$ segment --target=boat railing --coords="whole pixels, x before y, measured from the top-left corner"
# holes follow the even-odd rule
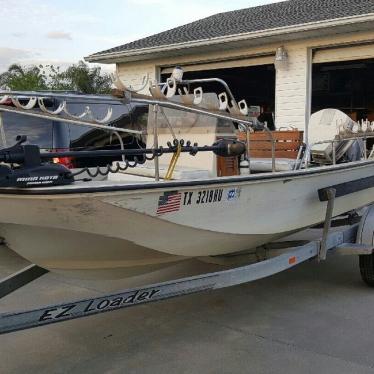
[[[113,113],[112,105],[124,105],[118,99],[108,96],[71,94],[50,92],[18,91],[0,91],[0,122],[2,112],[16,113],[31,117],[50,120],[56,120],[76,125],[87,126],[113,132],[136,134],[142,135],[144,131],[116,127],[110,124]],[[107,103],[108,107],[107,112],[103,118],[99,119],[94,117],[91,109],[89,105],[85,106],[84,110],[81,114],[75,115],[69,112],[67,99],[94,100],[100,100],[100,103]],[[53,110],[48,110],[43,100],[48,98],[58,98],[62,100],[57,109]],[[4,105],[9,99],[14,106]],[[27,104],[21,104],[20,98],[27,100]],[[39,111],[35,110],[39,107]]]
[[[158,149],[159,145],[158,128],[157,121],[159,117],[159,113],[166,118],[167,125],[174,140],[177,140],[172,126],[166,116],[163,108],[179,110],[212,117],[233,122],[246,129],[246,157],[248,161],[248,172],[251,173],[250,140],[250,133],[254,131],[253,122],[248,116],[249,110],[245,100],[237,101],[234,96],[228,84],[220,78],[189,79],[183,79],[183,72],[180,68],[176,68],[171,76],[164,83],[152,82],[145,76],[140,90],[135,90],[125,85],[117,74],[113,77],[113,83],[117,88],[116,96],[103,95],[90,95],[43,91],[39,92],[7,91],[0,91],[0,130],[1,128],[1,112],[8,112],[18,113],[44,119],[52,119],[79,125],[89,126],[112,132],[120,139],[120,145],[123,150],[123,142],[120,133],[129,133],[135,135],[147,135],[146,131],[127,129],[116,127],[111,124],[113,112],[112,105],[122,105],[126,102],[130,102],[150,105],[152,110],[154,123],[153,130],[153,148]],[[108,103],[108,109],[106,115],[100,119],[94,118],[91,108],[87,105],[81,114],[75,115],[68,111],[68,99],[93,100],[98,100],[102,103]],[[224,91],[217,95],[218,100],[217,107],[208,109],[200,106],[203,96],[203,87],[197,87],[190,92],[190,86],[205,83],[217,83],[224,87]],[[271,145],[272,173],[276,171],[276,145],[272,132],[265,126],[261,128],[268,134]],[[47,98],[56,98],[62,100],[56,110],[48,110],[43,101]],[[160,176],[159,157],[156,151],[154,159],[155,178],[157,182]],[[139,94],[139,91],[144,89],[148,83],[151,96]],[[4,102],[10,99],[15,108],[5,107]],[[21,104],[19,97],[26,98],[26,104]],[[180,102],[170,99],[177,94]],[[40,110],[35,112],[37,104]]]
[[[112,105],[123,105],[127,102],[146,104],[151,106],[154,118],[153,139],[153,149],[159,149],[158,127],[157,123],[159,114],[166,116],[162,108],[179,110],[235,122],[242,126],[246,131],[246,157],[248,161],[248,170],[251,174],[251,159],[250,155],[251,143],[250,134],[254,132],[252,121],[242,114],[240,115],[221,110],[207,109],[194,104],[181,103],[160,97],[156,98],[131,92],[125,92],[122,98],[109,96],[72,94],[40,92],[6,91],[0,91],[0,112],[0,136],[5,141],[5,136],[2,121],[2,112],[10,112],[43,119],[48,119],[96,128],[111,132],[118,137],[122,151],[124,147],[120,133],[128,133],[136,135],[147,135],[146,131],[130,129],[113,126],[110,121],[112,112],[109,107],[105,118],[97,119],[93,117],[91,109],[87,106],[82,114],[76,116],[68,111],[67,99],[95,100]],[[346,133],[338,135],[335,139],[317,142],[307,145],[303,153],[303,147],[300,147],[295,164],[294,169],[310,166],[312,148],[317,145],[324,144],[331,144],[332,152],[332,164],[337,164],[336,153],[337,144],[345,141],[362,140],[365,151],[363,157],[367,158],[366,150],[367,139],[374,138],[374,132],[360,132],[356,133]],[[271,144],[271,165],[272,172],[276,172],[276,141],[271,131],[265,125],[262,130],[267,133]],[[62,102],[55,111],[47,109],[44,102],[45,98],[60,98]],[[159,154],[155,152],[154,162],[155,172],[155,180],[159,181],[160,177]],[[4,97],[11,100],[15,107],[3,105],[5,101]],[[172,137],[176,140],[172,125],[167,121]],[[25,105],[20,102],[21,98],[26,100]]]
[[[246,135],[246,158],[248,162],[248,172],[251,173],[251,133],[255,132],[253,122],[248,116],[249,110],[245,100],[237,101],[227,83],[219,78],[190,79],[183,79],[183,71],[179,68],[175,68],[171,77],[162,83],[150,81],[148,76],[143,79],[141,88],[137,90],[127,87],[121,80],[118,75],[114,77],[113,83],[117,88],[116,95],[90,95],[71,93],[44,91],[14,91],[0,90],[0,137],[5,141],[5,135],[2,123],[2,112],[10,112],[43,119],[56,120],[70,124],[88,126],[108,131],[117,136],[122,150],[125,148],[120,133],[128,133],[134,135],[149,135],[146,131],[119,127],[114,125],[112,106],[133,103],[149,105],[153,116],[153,139],[155,178],[157,182],[160,178],[159,153],[155,151],[159,148],[159,128],[158,121],[161,116],[165,117],[166,122],[174,142],[178,142],[172,125],[164,112],[164,108],[183,111],[233,122],[244,128]],[[360,132],[356,134],[341,134],[334,139],[310,144],[303,144],[299,147],[296,160],[293,169],[308,168],[310,163],[312,147],[316,145],[330,143],[332,150],[332,163],[336,164],[336,145],[343,141],[362,139],[365,151],[363,156],[366,160],[366,139],[374,137],[374,133],[370,134]],[[81,114],[74,114],[69,111],[69,100],[77,100],[93,100],[108,105],[106,113],[102,118],[96,118],[88,104]],[[225,90],[217,95],[218,101],[217,105],[208,109],[200,105],[203,97],[203,88],[195,86],[203,83],[219,83]],[[261,129],[268,134],[268,140],[271,144],[271,172],[276,172],[276,140],[265,124]],[[48,109],[44,100],[49,98],[60,99],[60,104],[53,110]],[[151,96],[139,94],[139,91],[144,90],[148,84]],[[7,100],[11,100],[14,107],[3,105]],[[178,100],[171,99],[178,94]],[[20,103],[22,98],[25,103]],[[177,146],[175,151],[177,155]],[[191,86],[195,88],[191,90]]]
[[[122,98],[96,95],[84,95],[46,92],[0,91],[0,136],[6,141],[2,119],[2,112],[7,112],[21,114],[27,116],[64,122],[75,125],[82,125],[100,129],[111,132],[121,139],[120,133],[127,133],[135,135],[147,135],[146,131],[130,129],[113,126],[110,121],[112,110],[109,108],[106,116],[102,119],[95,119],[89,106],[87,106],[82,114],[78,115],[74,115],[68,111],[67,99],[92,100],[99,100],[100,103],[106,103],[109,105],[123,105],[130,102],[150,105],[154,116],[154,127],[153,132],[154,136],[153,149],[157,150],[159,146],[157,119],[160,113],[165,116],[163,108],[179,110],[208,116],[220,119],[236,122],[248,128],[252,125],[252,121],[248,120],[244,115],[236,115],[223,111],[206,109],[193,104],[189,105],[184,103],[180,103],[161,98],[154,98],[150,96],[142,95],[131,92],[124,92]],[[54,98],[61,99],[62,103],[53,111],[46,108],[44,100],[48,98]],[[159,154],[155,151],[154,155],[155,177],[156,181],[160,179],[159,158]],[[9,98],[15,107],[4,105]],[[172,127],[169,122],[170,131],[175,141],[175,134]],[[27,102],[23,104],[20,102],[21,98]],[[124,143],[120,141],[121,150]]]
[[[111,132],[119,139],[121,149],[125,149],[120,133],[129,133],[135,135],[147,135],[146,131],[122,128],[114,126],[109,122],[112,111],[109,108],[104,120],[94,120],[91,108],[87,105],[83,113],[79,115],[74,115],[69,112],[67,100],[72,99],[88,100],[90,99],[99,100],[110,105],[124,105],[120,99],[113,97],[94,95],[68,94],[61,93],[39,92],[7,91],[0,91],[0,95],[4,95],[0,102],[0,135],[5,146],[6,144],[6,138],[4,132],[4,127],[2,121],[2,112],[7,112],[20,114],[32,117],[50,120],[56,120],[75,125],[81,125],[100,129]],[[131,102],[151,105],[154,117],[153,140],[153,146],[156,150],[159,146],[157,121],[159,113],[165,116],[163,108],[175,109],[213,117],[219,119],[227,120],[235,122],[244,127],[247,133],[246,156],[248,163],[248,170],[251,174],[250,149],[250,133],[254,132],[253,126],[253,122],[242,115],[238,116],[227,112],[211,110],[196,106],[176,102],[161,98],[155,98],[130,92],[128,95]],[[275,163],[276,159],[275,154],[275,141],[271,131],[264,125],[263,130],[268,134],[271,147],[272,173],[276,171]],[[59,98],[63,102],[53,111],[46,108],[44,101],[47,98]],[[159,162],[159,157],[157,153],[154,159],[155,173],[155,180],[158,181],[160,173]],[[2,104],[9,98],[16,107],[10,107]],[[176,139],[171,123],[167,121],[170,133]],[[24,104],[20,104],[20,97],[29,100]],[[36,111],[37,107],[41,110]]]

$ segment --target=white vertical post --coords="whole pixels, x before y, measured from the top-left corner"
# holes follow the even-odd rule
[[[247,155],[248,169],[248,173],[251,174],[251,168],[250,151],[250,129],[248,125],[246,125],[246,131],[247,149],[246,148]]]
[[[309,142],[309,123],[311,115],[312,105],[312,81],[313,59],[313,50],[312,48],[308,48],[307,52],[306,65],[306,93],[305,116],[305,129],[304,136],[305,142],[308,146]]]
[[[154,129],[153,127],[154,135],[153,149],[158,149],[158,128],[157,124],[158,116],[158,109],[159,109],[158,105],[153,105],[154,119]],[[159,159],[157,154],[154,159],[155,171],[155,181],[159,181]]]

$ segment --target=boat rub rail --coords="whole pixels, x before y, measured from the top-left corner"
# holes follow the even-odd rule
[[[31,189],[23,188],[0,188],[0,194],[21,195],[52,195],[67,194],[90,193],[110,192],[138,190],[165,189],[170,188],[175,189],[188,187],[218,185],[277,179],[281,180],[284,179],[288,182],[290,178],[308,175],[328,173],[332,171],[338,171],[363,167],[373,164],[374,160],[368,160],[364,161],[343,164],[339,164],[332,166],[327,166],[303,170],[279,173],[270,173],[266,175],[262,174],[239,177],[224,177],[211,179],[186,181],[142,183],[136,184],[128,184],[92,186],[88,181],[86,187],[77,187],[73,185],[60,187],[56,186],[52,188],[35,188]]]

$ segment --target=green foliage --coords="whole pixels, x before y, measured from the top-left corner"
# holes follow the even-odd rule
[[[43,90],[47,89],[46,78],[42,71],[41,72],[41,67],[33,66],[27,67],[23,67],[19,64],[12,64],[8,69],[8,71],[0,75],[0,86],[6,86],[13,90]]]
[[[74,90],[89,94],[97,93],[102,94],[110,92],[111,84],[111,77],[107,74],[101,74],[101,67],[96,67],[90,68],[87,64],[80,60],[79,63],[69,66],[64,72],[60,72],[58,68],[50,67],[52,74],[50,75],[51,83],[51,88],[57,90]]]
[[[60,67],[56,67],[52,65],[24,67],[15,63],[9,67],[8,71],[0,75],[0,86],[6,86],[13,90],[71,90],[89,94],[102,94],[109,93],[111,88],[111,79],[109,74],[101,73],[101,67],[95,67],[91,68],[85,63],[79,60],[79,63],[70,66],[64,71],[60,71]]]

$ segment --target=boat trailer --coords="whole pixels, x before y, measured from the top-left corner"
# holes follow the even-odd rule
[[[339,195],[339,185],[335,188],[326,188],[319,191],[320,201],[327,201],[326,215],[323,227],[318,226],[299,233],[296,241],[277,242],[269,244],[268,249],[281,248],[280,254],[270,258],[243,266],[223,270],[130,289],[102,296],[45,306],[35,309],[0,314],[0,334],[41,326],[119,309],[204,291],[218,289],[250,282],[279,273],[311,259],[324,260],[328,253],[336,253],[346,255],[359,255],[360,272],[364,282],[370,286],[374,287],[374,204],[364,208],[362,215],[348,214],[345,218],[339,217],[333,218],[334,199]],[[35,265],[30,265],[0,281],[0,298],[5,296],[47,273],[48,271]],[[310,233],[318,233],[317,238],[310,239]]]

